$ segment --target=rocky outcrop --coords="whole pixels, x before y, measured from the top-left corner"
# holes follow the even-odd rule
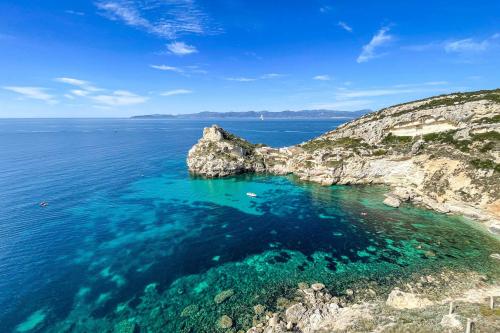
[[[491,313],[484,310],[490,296],[499,294],[499,287],[485,285],[485,277],[473,272],[463,273],[448,271],[434,277],[420,277],[427,281],[424,286],[419,282],[406,284],[407,292],[397,287],[386,298],[370,289],[347,290],[345,295],[332,295],[323,284],[321,288],[315,288],[304,283],[300,283],[295,295],[286,308],[273,312],[269,311],[254,317],[253,326],[245,333],[282,333],[289,332],[312,333],[337,332],[439,332],[462,329],[468,317],[472,315],[479,331],[490,332],[498,331],[500,324]],[[418,294],[410,290],[417,289]],[[451,302],[453,310],[449,311]]]
[[[300,180],[316,182],[323,185],[342,184],[384,184],[393,187],[386,203],[394,207],[403,202],[412,202],[445,213],[459,213],[485,222],[492,232],[498,229],[500,213],[500,90],[446,95],[390,107],[364,116],[310,141],[292,147],[274,148],[250,143],[229,133],[215,125],[204,130],[203,137],[189,152],[187,163],[192,174],[208,177],[219,177],[252,172],[281,175],[294,173]]]
[[[410,309],[423,308],[428,306],[432,304],[432,302],[425,298],[420,297],[412,293],[408,293],[397,289],[394,289],[389,295],[386,303],[387,305],[397,309]]]

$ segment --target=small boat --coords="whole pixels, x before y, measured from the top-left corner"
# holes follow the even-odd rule
[[[255,193],[251,192],[247,192],[246,195],[250,197],[257,197],[257,195]]]
[[[263,121],[264,119],[264,117],[262,113],[260,116],[260,120]]]
[[[39,206],[42,207],[47,207],[48,205],[48,203],[44,201],[43,201],[39,203]]]

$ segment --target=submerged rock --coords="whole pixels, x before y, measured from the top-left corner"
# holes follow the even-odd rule
[[[232,327],[233,326],[233,322],[232,318],[226,315],[224,315],[220,317],[217,323],[219,328],[227,329]]]
[[[254,311],[254,312],[256,315],[260,315],[264,313],[265,311],[265,306],[260,304],[258,304],[253,307]]]
[[[413,293],[408,293],[395,289],[390,293],[386,302],[387,305],[397,309],[414,309],[426,307],[434,304],[429,300],[425,298],[421,298]]]
[[[181,317],[189,317],[193,315],[199,311],[199,306],[195,304],[193,304],[184,308],[181,313]]]
[[[214,297],[214,300],[216,304],[220,304],[222,303],[234,295],[234,290],[232,289],[228,289],[230,290],[225,290],[221,292]]]
[[[133,321],[127,320],[123,320],[116,325],[114,329],[114,333],[137,333],[139,332],[139,328],[137,324]]]
[[[391,207],[398,208],[400,205],[401,204],[400,200],[394,197],[390,196],[387,196],[383,202],[386,205]]]

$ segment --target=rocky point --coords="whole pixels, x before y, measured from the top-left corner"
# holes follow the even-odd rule
[[[402,202],[412,202],[443,213],[461,214],[482,222],[492,232],[497,234],[500,229],[500,89],[493,90],[440,96],[394,106],[363,116],[319,137],[292,147],[276,148],[251,143],[228,132],[216,125],[205,129],[201,139],[189,152],[187,162],[191,174],[209,177],[221,177],[245,173],[266,173],[278,175],[293,174],[301,180],[314,182],[327,186],[335,184],[384,184],[392,187],[384,203],[397,208]]]

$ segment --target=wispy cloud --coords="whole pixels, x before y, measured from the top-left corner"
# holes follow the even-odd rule
[[[259,80],[265,80],[276,79],[285,76],[285,74],[273,73],[269,73],[256,77],[229,77],[225,79],[229,81],[244,82],[251,82]]]
[[[91,92],[86,90],[75,89],[70,91],[74,96],[85,97],[92,93]]]
[[[167,48],[170,53],[180,56],[188,55],[190,54],[197,53],[198,51],[195,46],[189,45],[183,42],[176,42],[178,41],[167,44]]]
[[[279,78],[284,76],[284,74],[274,73],[269,73],[265,74],[259,77],[262,79],[272,79]]]
[[[55,81],[73,86],[79,88],[70,90],[70,94],[65,94],[66,97],[72,99],[67,96],[86,98],[99,106],[104,106],[108,108],[112,107],[125,106],[145,103],[148,99],[147,97],[141,96],[126,90],[116,90],[111,92],[106,89],[99,88],[88,81],[75,78],[65,77],[54,78]]]
[[[353,31],[352,27],[351,27],[346,23],[342,21],[339,21],[338,23],[338,27],[339,26],[346,31],[350,32],[354,32]]]
[[[85,13],[80,11],[70,10],[65,10],[65,13],[72,15],[81,16],[85,16]]]
[[[174,90],[166,91],[160,94],[162,96],[173,96],[175,95],[190,94],[194,92],[192,90],[184,89],[178,89]]]
[[[207,15],[199,8],[194,0],[100,0],[95,3],[101,14],[111,20],[122,22],[127,25],[147,32],[162,38],[171,39],[176,39],[181,33],[202,34],[206,34],[218,32],[219,30],[210,28]]]
[[[141,96],[125,90],[117,90],[110,94],[101,94],[88,97],[93,101],[101,105],[113,107],[122,106],[127,106],[145,103],[148,99],[147,97]]]
[[[22,86],[4,86],[3,89],[19,94],[25,98],[39,100],[46,102],[50,104],[54,104],[58,102],[57,101],[54,96],[46,92],[48,89],[40,87]]]
[[[208,73],[208,71],[204,69],[203,69],[196,65],[192,65],[180,67],[166,65],[162,64],[163,65],[150,65],[150,68],[152,68],[160,71],[164,71],[177,73],[187,77],[189,77],[192,75],[204,75]]]
[[[329,75],[317,75],[312,78],[315,80],[323,81],[327,81],[331,80],[331,77]]]
[[[360,63],[366,62],[376,57],[380,56],[380,54],[377,54],[377,49],[387,44],[393,40],[393,36],[389,34],[389,27],[383,27],[374,35],[369,43],[362,47],[362,51],[358,58],[357,57],[357,62]]]
[[[91,83],[87,81],[68,77],[59,77],[54,79],[57,82],[63,83],[78,87],[86,91],[93,92],[99,91],[103,89],[101,89],[96,87]]]
[[[319,11],[322,13],[326,13],[330,12],[333,8],[330,6],[327,5],[320,7]]]
[[[443,50],[447,53],[452,54],[458,54],[464,56],[472,55],[482,53],[499,44],[500,34],[496,33],[489,37],[481,39],[475,38],[452,39],[444,41],[433,41],[423,44],[402,46],[402,50],[421,52],[432,50]]]
[[[444,45],[444,50],[449,53],[457,53],[482,52],[486,50],[490,45],[489,38],[481,41],[476,41],[471,38],[466,39],[457,40],[446,42]]]
[[[252,82],[257,80],[257,78],[241,77],[230,77],[225,79],[229,81],[244,82]]]
[[[150,65],[151,68],[156,69],[162,71],[169,71],[173,72],[182,73],[183,71],[181,68],[172,66],[164,65]]]

